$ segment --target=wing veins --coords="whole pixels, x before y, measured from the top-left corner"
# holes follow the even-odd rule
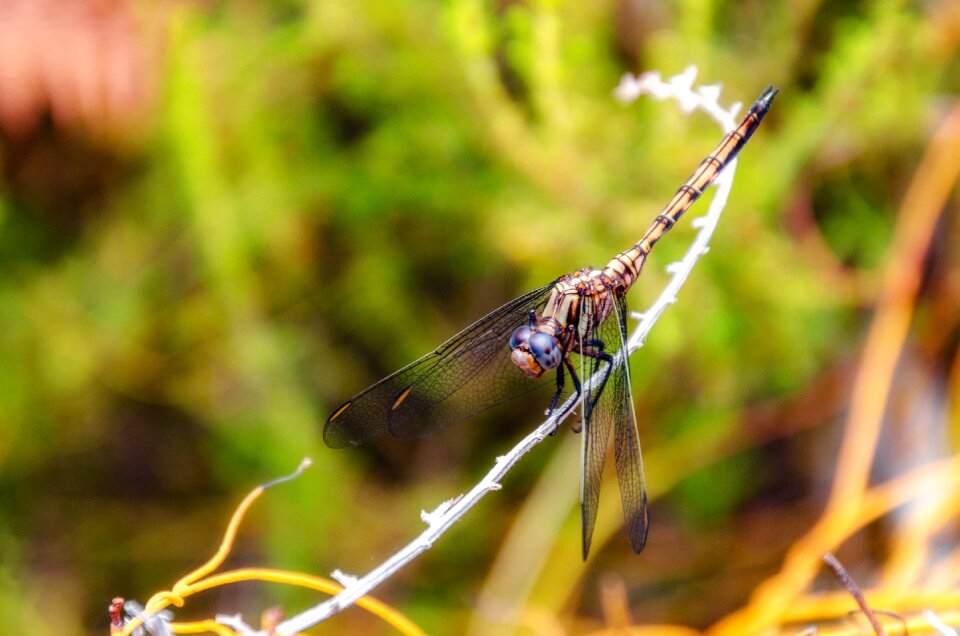
[[[512,300],[484,316],[439,345],[436,349],[377,382],[340,405],[328,419],[324,428],[324,441],[333,448],[361,443],[390,429],[390,419],[405,406],[429,404],[430,412],[469,385],[490,368],[502,340],[503,351],[507,350],[508,329],[532,308],[542,303],[557,280]],[[430,382],[443,377],[440,373],[447,374],[454,379],[450,387],[441,390],[441,394],[433,396],[417,395],[417,387],[430,386]],[[498,403],[515,396],[517,392],[513,391],[511,395],[503,396],[491,395],[492,403]],[[469,357],[479,349],[482,353],[479,360]],[[401,393],[413,389],[403,400],[397,400]],[[465,362],[473,362],[476,368],[470,368]],[[483,330],[490,330],[490,336],[484,336]],[[442,422],[433,428],[437,428],[451,422]],[[493,372],[500,371],[494,365]],[[532,381],[532,389],[538,384]]]

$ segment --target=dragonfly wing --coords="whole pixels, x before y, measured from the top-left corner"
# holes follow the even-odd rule
[[[648,528],[647,501],[639,442],[631,394],[626,342],[626,311],[625,296],[621,290],[610,290],[607,301],[593,301],[585,296],[582,312],[582,325],[590,336],[583,343],[588,354],[581,356],[594,362],[586,367],[591,373],[584,381],[585,400],[584,405],[583,471],[581,478],[581,506],[584,560],[588,556],[596,519],[603,471],[611,429],[614,433],[615,460],[627,532],[632,549],[639,553],[644,547]],[[597,319],[604,317],[596,302],[608,302],[612,305],[605,320],[597,326]],[[590,347],[591,341],[604,343],[601,353],[598,346]]]
[[[645,546],[649,524],[647,497],[635,410],[632,398],[628,356],[626,318],[627,312],[625,294],[615,294],[614,310],[606,324],[617,326],[619,350],[615,356],[615,367],[606,388],[605,407],[613,409],[615,462],[625,521],[625,526],[630,544],[635,553],[641,552]],[[613,333],[609,339],[614,339]]]
[[[604,353],[595,346],[595,339],[602,340],[598,322],[602,318],[595,296],[586,295],[582,297],[579,331],[581,338],[579,343],[581,378],[583,385],[582,428],[582,467],[580,487],[583,559],[587,558],[592,540],[598,508],[603,470],[613,421],[606,410],[599,408],[611,371],[611,365],[601,357]]]
[[[509,339],[513,330],[527,322],[530,311],[540,312],[556,281],[501,306],[443,343],[434,351],[376,383],[338,407],[327,420],[323,435],[325,443],[334,448],[356,445],[385,432],[402,439],[417,438],[537,387],[541,382],[528,380],[510,361]]]

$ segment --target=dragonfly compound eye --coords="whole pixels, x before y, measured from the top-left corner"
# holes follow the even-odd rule
[[[546,333],[540,332],[532,334],[529,338],[528,343],[530,351],[539,365],[545,369],[553,369],[559,366],[562,361],[562,353],[554,337]]]
[[[512,351],[522,344],[528,341],[532,333],[531,329],[528,325],[524,325],[514,330],[510,339],[510,347]]]

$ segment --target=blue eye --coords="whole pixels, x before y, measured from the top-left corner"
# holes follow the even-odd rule
[[[562,360],[562,354],[559,346],[555,338],[546,333],[538,332],[529,336],[528,343],[531,353],[539,365],[545,369],[553,369],[559,366]]]
[[[529,340],[532,332],[529,326],[525,325],[514,330],[510,339],[510,346],[511,350],[515,349]]]

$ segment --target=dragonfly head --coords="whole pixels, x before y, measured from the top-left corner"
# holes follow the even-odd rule
[[[539,378],[547,370],[554,369],[558,367],[562,361],[562,351],[557,341],[551,334],[533,330],[530,326],[525,325],[516,329],[511,336],[510,343],[512,351],[511,360],[524,374],[531,378]]]

